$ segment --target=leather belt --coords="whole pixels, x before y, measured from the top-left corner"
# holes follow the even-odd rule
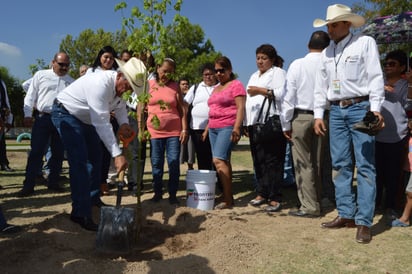
[[[295,108],[295,112],[298,114],[309,114],[314,115],[314,112],[311,110],[296,109]]]
[[[342,108],[344,108],[350,106],[354,104],[360,103],[360,102],[369,100],[369,96],[364,96],[360,97],[357,97],[340,100],[334,101],[330,101],[330,104],[333,105],[338,105]]]
[[[54,104],[55,104],[59,107],[65,110],[66,111],[68,110],[64,107],[63,103],[62,103],[56,99],[54,100]]]

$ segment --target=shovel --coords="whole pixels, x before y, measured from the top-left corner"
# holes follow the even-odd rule
[[[100,221],[98,228],[96,243],[97,251],[102,253],[129,254],[135,241],[136,233],[135,211],[133,209],[121,207],[121,200],[124,184],[124,171],[120,171],[118,178],[118,188],[117,193],[116,206],[104,206],[101,208]]]

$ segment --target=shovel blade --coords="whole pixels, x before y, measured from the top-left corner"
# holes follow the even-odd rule
[[[96,243],[97,252],[106,253],[125,254],[130,253],[132,246],[135,241],[136,233],[135,211],[130,208],[114,207],[101,207],[100,221],[97,234]]]

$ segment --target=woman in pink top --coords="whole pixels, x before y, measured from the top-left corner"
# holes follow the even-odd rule
[[[152,172],[154,188],[154,194],[152,201],[157,202],[162,199],[163,190],[164,156],[166,151],[169,173],[169,181],[168,185],[169,201],[172,204],[179,204],[175,194],[177,193],[180,173],[180,165],[179,161],[180,149],[180,145],[186,142],[188,138],[188,134],[186,118],[186,112],[183,106],[183,96],[177,83],[170,80],[170,75],[175,72],[176,65],[173,59],[165,58],[154,74],[154,79],[149,80],[149,90],[150,98],[147,106],[148,112],[147,128],[151,136],[151,156]]]
[[[208,124],[209,136],[212,150],[213,160],[217,172],[223,186],[223,201],[216,206],[215,209],[221,209],[230,208],[233,204],[232,185],[232,169],[230,161],[231,152],[233,145],[237,143],[241,136],[240,134],[244,116],[246,91],[241,82],[236,80],[232,70],[232,66],[230,61],[226,56],[221,56],[215,62],[215,71],[219,84],[213,91],[208,101],[209,109],[209,120]]]

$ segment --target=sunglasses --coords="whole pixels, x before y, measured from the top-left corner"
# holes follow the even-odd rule
[[[225,69],[223,68],[219,69],[215,69],[215,73],[218,74],[216,73],[221,73],[221,74],[225,73]]]
[[[387,66],[392,67],[396,66],[397,62],[393,61],[388,61],[390,62],[384,62],[383,65],[385,68]]]
[[[56,62],[60,67],[67,67],[67,69],[70,65],[70,63],[66,63]]]

